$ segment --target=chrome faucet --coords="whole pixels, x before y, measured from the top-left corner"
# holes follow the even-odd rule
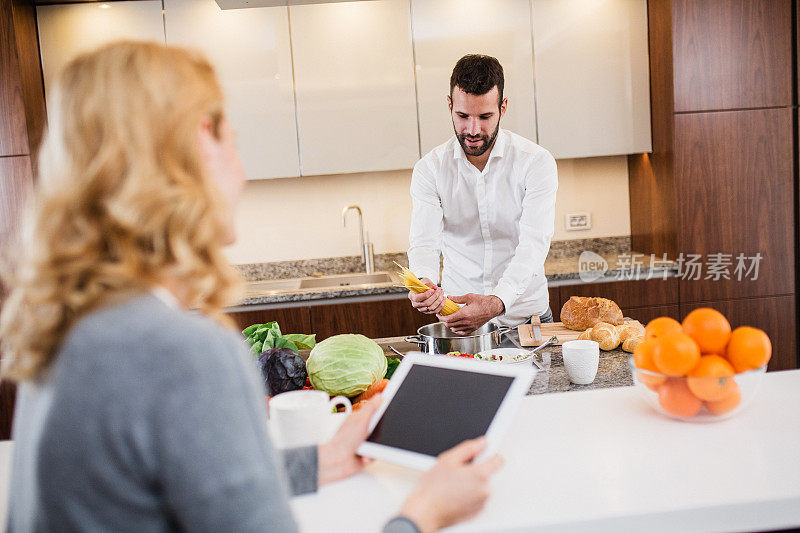
[[[361,254],[362,261],[365,265],[365,270],[368,275],[374,272],[374,249],[373,245],[369,240],[368,232],[365,239],[365,235],[362,211],[358,205],[351,205],[344,208],[342,212],[342,228],[346,227],[346,215],[350,209],[357,211],[359,218],[359,230]]]

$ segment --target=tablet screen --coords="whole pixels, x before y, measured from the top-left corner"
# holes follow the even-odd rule
[[[514,381],[514,377],[489,374],[414,364],[410,369],[367,441],[428,455],[435,456],[467,439],[475,438],[485,434],[505,396]]]

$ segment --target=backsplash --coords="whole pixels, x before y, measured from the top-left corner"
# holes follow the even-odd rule
[[[264,263],[241,264],[236,266],[247,281],[295,278],[311,276],[364,272],[364,266],[360,256],[349,256],[295,260]],[[631,250],[631,236],[617,236],[585,239],[552,241],[548,259],[574,257],[586,250],[590,250],[601,255],[625,253]],[[408,266],[406,252],[395,252],[391,253],[375,254],[375,271],[392,271],[397,269],[395,262]]]

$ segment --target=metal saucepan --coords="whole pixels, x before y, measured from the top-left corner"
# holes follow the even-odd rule
[[[474,354],[486,350],[498,348],[502,336],[513,329],[507,326],[498,326],[492,323],[485,324],[469,335],[459,335],[452,332],[441,321],[418,328],[417,334],[405,338],[406,342],[417,344],[422,352],[434,354],[444,354],[455,351],[468,354]]]

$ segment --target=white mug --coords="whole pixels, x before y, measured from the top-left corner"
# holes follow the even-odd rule
[[[343,396],[337,396],[331,399],[326,392],[315,390],[298,390],[282,393],[270,398],[269,403],[270,422],[273,426],[276,436],[276,443],[279,448],[290,448],[316,445],[321,444],[326,437],[330,421],[328,419],[338,405],[343,405],[347,414],[353,410],[349,399]]]
[[[570,379],[573,383],[584,385],[592,383],[596,376],[599,364],[599,343],[589,340],[573,340],[562,343],[562,355],[565,368]]]

